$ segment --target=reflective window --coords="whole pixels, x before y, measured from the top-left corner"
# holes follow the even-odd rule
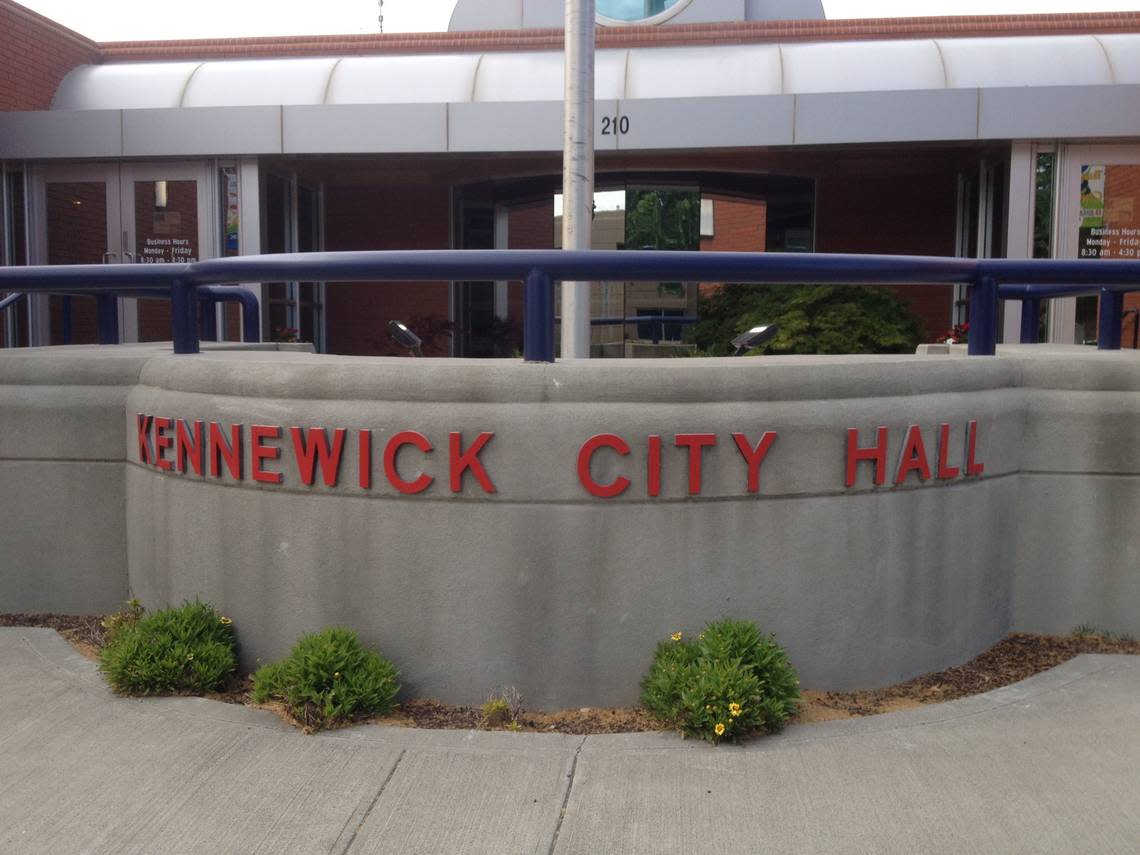
[[[597,10],[600,15],[615,20],[629,22],[642,21],[660,14],[682,2],[682,0],[597,0]]]

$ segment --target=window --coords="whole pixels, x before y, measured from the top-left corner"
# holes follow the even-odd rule
[[[691,0],[597,0],[597,10],[599,22],[603,24],[616,25],[632,23],[645,23],[654,24],[661,23],[671,18],[688,5]]]

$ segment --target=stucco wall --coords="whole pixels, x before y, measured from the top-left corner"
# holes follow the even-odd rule
[[[39,564],[55,562],[57,583],[43,587],[37,608],[101,611],[127,587],[150,607],[202,595],[235,619],[246,666],[282,655],[301,632],[332,624],[351,625],[398,663],[409,693],[471,704],[502,683],[517,686],[533,708],[631,703],[657,639],[725,615],[754,618],[787,646],[806,686],[834,689],[880,685],[964,660],[1013,629],[1067,631],[1080,622],[1140,632],[1137,574],[1140,386],[1135,355],[1012,348],[995,360],[927,356],[615,361],[545,366],[509,362],[332,357],[298,353],[217,351],[187,359],[142,346],[113,350],[129,359],[138,378],[115,396],[98,393],[100,421],[119,446],[99,459],[119,471],[120,521],[93,545],[106,597],[74,596],[73,538],[5,530],[5,549],[28,557],[2,584],[4,602],[22,602]],[[74,467],[75,453],[45,447],[24,463],[38,401],[80,394],[71,371],[81,360],[57,349],[0,357],[8,439],[0,466]],[[154,455],[154,423],[146,421],[141,449],[137,414],[243,426],[242,479],[161,469]],[[347,429],[336,485],[301,483],[289,428]],[[604,485],[624,474],[633,483],[615,499],[596,498],[582,486],[577,465],[581,444],[599,432],[619,435],[630,444],[628,456],[604,448],[592,459],[591,478]],[[56,514],[82,500],[41,477],[6,483],[5,502]],[[448,433],[459,432],[465,450],[485,431],[494,433],[478,456],[496,492],[486,492],[469,470],[458,493],[449,485]],[[384,448],[396,431],[422,432],[435,450],[401,449],[395,462],[400,479],[436,478],[421,494],[402,495],[385,478]],[[864,448],[888,427],[887,484],[873,484],[873,463],[860,463],[854,485],[845,486],[848,429]],[[927,482],[914,470],[894,484],[908,425],[919,424],[932,473]],[[766,430],[778,433],[760,468],[759,492],[748,493],[747,465],[730,434],[740,431],[754,446]],[[969,421],[976,421],[975,475],[937,479],[940,424],[951,425],[944,467],[964,469]],[[703,451],[700,494],[692,495],[689,456],[675,436],[711,433],[717,442]],[[253,481],[252,426],[281,427],[259,466],[282,483]],[[90,447],[87,405],[58,411],[71,447]],[[85,350],[86,377],[118,376],[107,351]],[[662,436],[660,495],[648,490],[650,435]],[[371,430],[371,485],[360,486],[360,429]]]

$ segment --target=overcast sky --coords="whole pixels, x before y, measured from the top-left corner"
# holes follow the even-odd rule
[[[17,0],[27,6],[97,41],[196,38],[260,35],[371,33],[379,31],[377,0],[326,0],[317,4],[309,0],[97,0]],[[1139,0],[952,0],[823,0],[828,18],[896,17],[926,15],[999,14],[1128,10],[1140,7]],[[445,31],[455,0],[384,0],[384,32]]]

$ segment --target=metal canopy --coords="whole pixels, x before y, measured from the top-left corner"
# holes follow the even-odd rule
[[[844,42],[776,45],[742,45],[601,50],[597,56],[597,99],[626,99],[869,92],[946,89],[1140,84],[1140,34]],[[561,52],[490,52],[483,54],[410,55],[87,65],[75,68],[60,84],[51,107],[56,110],[128,109],[142,108],[555,101],[562,99],[563,59]]]

